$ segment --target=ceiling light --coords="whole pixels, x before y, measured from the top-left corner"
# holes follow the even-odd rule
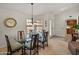
[[[31,3],[32,9],[32,16],[31,21],[32,19],[32,25],[33,23],[33,3]]]

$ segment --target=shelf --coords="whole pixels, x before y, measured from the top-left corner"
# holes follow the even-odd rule
[[[42,25],[36,25],[36,27],[42,27]],[[28,25],[25,27],[32,27],[32,25]]]
[[[28,33],[30,29],[31,31],[34,23],[35,27],[36,26],[37,31],[42,30],[43,24],[42,25],[42,20],[35,20],[32,25],[32,21],[31,20],[27,20],[26,26],[27,30]]]

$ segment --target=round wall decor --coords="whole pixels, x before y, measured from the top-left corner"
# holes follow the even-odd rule
[[[8,18],[6,19],[5,19],[4,23],[7,27],[11,28],[15,27],[17,23],[15,19],[13,18]]]

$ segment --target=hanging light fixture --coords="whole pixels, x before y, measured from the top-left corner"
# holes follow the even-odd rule
[[[31,18],[32,22],[32,31],[34,35],[36,32],[36,27],[34,23],[33,12],[33,7],[34,3],[31,3],[32,9],[32,20]]]
[[[35,4],[31,3],[32,9],[32,17],[31,21],[32,19],[32,25],[33,23],[33,5]]]

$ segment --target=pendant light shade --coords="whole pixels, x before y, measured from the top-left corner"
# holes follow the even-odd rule
[[[31,3],[32,9],[32,16],[31,21],[32,19],[32,25],[33,23],[33,3]]]

